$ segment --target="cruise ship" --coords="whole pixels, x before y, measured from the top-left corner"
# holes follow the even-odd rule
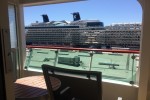
[[[74,12],[73,15],[73,21],[69,22],[64,20],[62,21],[49,21],[49,19],[47,15],[42,15],[43,17],[43,22],[41,23],[37,22],[25,27],[26,31],[26,44],[29,45],[47,45],[66,46],[78,47],[97,48],[106,48],[119,47],[123,48],[136,49],[138,50],[140,46],[141,24],[139,23],[118,23],[107,26],[104,26],[104,23],[98,20],[81,20],[79,12]]]

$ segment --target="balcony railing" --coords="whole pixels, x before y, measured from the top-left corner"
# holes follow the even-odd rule
[[[94,71],[98,71],[102,72],[103,79],[108,79],[121,81],[126,82],[132,83],[133,85],[136,80],[136,76],[139,65],[138,63],[139,61],[139,51],[133,50],[121,50],[101,49],[80,48],[64,47],[44,46],[27,46],[27,54],[25,66],[25,69],[31,69],[29,68],[37,69],[41,70],[41,65],[43,64],[47,64],[52,65],[58,67],[66,68],[68,69],[85,70],[89,71],[90,70]]]

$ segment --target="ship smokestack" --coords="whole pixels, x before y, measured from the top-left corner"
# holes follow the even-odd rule
[[[81,20],[79,12],[75,12],[71,14],[73,14],[73,19],[74,21]]]
[[[49,18],[48,18],[47,14],[43,14],[42,16],[43,18],[43,22],[49,22]]]

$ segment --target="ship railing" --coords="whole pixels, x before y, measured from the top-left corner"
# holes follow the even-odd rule
[[[110,49],[103,49],[83,48],[79,48],[55,46],[37,46],[29,45],[26,47],[27,53],[25,67],[26,70],[31,69],[29,68],[37,69],[41,70],[41,65],[43,64],[47,64],[52,65],[58,67],[70,69],[81,70],[94,71],[98,71],[102,72],[103,79],[115,80],[117,81],[130,82],[128,83],[133,84],[136,82],[139,66],[139,50],[135,50],[117,49],[118,50]]]

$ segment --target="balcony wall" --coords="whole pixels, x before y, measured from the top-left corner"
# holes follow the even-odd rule
[[[102,87],[103,93],[102,92],[103,98],[103,100],[116,100],[119,98],[117,97],[122,97],[123,99],[124,100],[137,100],[138,94],[138,88],[137,86],[133,86],[129,84],[120,84],[116,83],[106,82],[103,81]],[[24,70],[24,76],[31,76],[36,75],[40,75],[43,73],[38,72],[28,71]]]
[[[89,51],[90,53],[92,49],[86,49],[70,48],[69,49],[71,50],[65,50],[69,48],[65,48],[61,48],[61,52],[60,50],[58,51],[57,63],[54,62],[55,56],[55,51],[58,49],[60,49],[60,47],[51,47],[39,48],[39,46],[27,46],[31,49],[32,47],[32,50],[29,50],[26,61],[26,68],[24,71],[24,76],[40,75],[42,74],[39,69],[43,63],[52,65],[51,64],[59,67],[68,68],[74,68],[78,70],[81,70],[82,67],[83,69],[82,70],[94,70],[91,68],[96,68],[92,66],[99,66],[99,68],[104,68],[104,70],[99,70],[102,71],[102,72],[103,76],[107,76],[103,74],[104,73],[108,74],[106,75],[109,77],[103,77],[103,95],[104,100],[117,100],[118,97],[122,97],[125,100],[137,100],[138,92],[138,86],[132,85],[134,84],[129,84],[130,82],[130,79],[134,79],[133,78],[121,79],[121,78],[125,78],[128,76],[133,77],[132,74],[128,74],[129,72],[127,71],[129,71],[136,68],[136,64],[135,63],[133,67],[132,64],[133,60],[131,58],[132,58],[132,54],[129,56],[128,55],[129,52],[135,54],[133,53],[138,53],[138,51],[121,50],[106,50],[94,49],[96,53],[96,51],[102,51],[104,52],[103,55],[105,55],[105,54],[110,57],[108,58],[113,60],[107,60],[109,59],[105,56],[104,56],[106,61],[112,61],[108,63],[112,63],[114,62],[118,64],[120,64],[120,67],[116,66],[116,69],[111,68],[110,69],[108,65],[99,65],[95,64],[100,57],[102,57],[102,53],[101,55],[102,52],[100,52],[97,54],[93,53],[93,56],[89,56]],[[78,67],[77,65],[76,67],[60,64],[58,64],[58,57],[62,57],[62,56],[66,57],[70,57],[68,53],[68,51],[74,54],[73,55],[76,53],[72,52],[72,49],[78,51],[76,54],[81,57],[81,56],[85,56],[85,62],[83,58],[81,58],[81,60],[86,66],[81,65]],[[113,73],[117,73],[117,69],[121,69],[119,68],[123,66],[125,66],[123,70],[123,72],[127,72],[127,74],[123,77],[121,75],[119,79],[118,76],[119,78],[118,74],[112,78],[111,74],[106,73],[108,71],[112,71],[110,72],[116,71]],[[53,62],[44,62],[43,59],[45,60],[42,55],[45,55],[45,58],[51,58],[51,59]],[[124,61],[119,61],[114,60],[119,58],[116,57],[125,57],[125,59],[121,59]],[[129,61],[131,66],[127,66],[126,67],[126,62]],[[49,56],[49,53],[51,49],[51,53],[54,52],[54,53]],[[100,59],[100,61],[104,61],[104,57],[103,59]],[[92,64],[91,62],[91,58],[93,57]],[[130,57],[130,61],[126,58]],[[135,80],[136,79],[132,80],[131,81],[136,82]],[[36,72],[38,67],[38,70],[40,72]],[[28,62],[31,60],[32,60],[32,62]],[[125,63],[121,63],[119,62],[125,62]],[[42,63],[37,63],[37,62],[41,62]],[[34,68],[36,69],[35,71],[34,72]],[[125,73],[120,72],[122,73],[120,75]],[[80,52],[77,50],[81,50]],[[33,56],[37,55],[36,56],[36,57]],[[37,59],[38,57],[39,59],[39,60]],[[36,62],[36,63],[34,62],[35,60]],[[119,70],[118,73],[120,73]],[[124,55],[126,56],[121,56]],[[69,67],[64,67],[67,66]],[[117,79],[114,78],[116,77]],[[113,51],[113,53],[111,52]],[[32,51],[32,55],[31,53]],[[52,59],[53,57],[54,59]],[[98,71],[97,69],[96,71]],[[38,48],[35,48],[36,47]],[[98,55],[100,56],[97,56]],[[31,57],[33,58],[30,58]],[[112,57],[114,58],[111,58]],[[131,70],[128,70],[129,69]]]

